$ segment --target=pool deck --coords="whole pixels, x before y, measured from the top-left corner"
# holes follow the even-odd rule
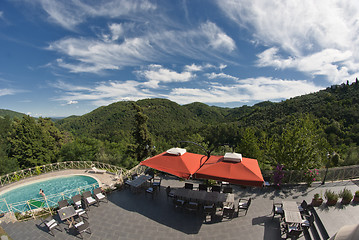
[[[160,192],[152,199],[150,195],[145,195],[143,191],[139,193],[133,193],[128,189],[114,192],[108,195],[109,203],[101,203],[99,207],[91,206],[88,215],[92,234],[83,233],[84,239],[207,239],[249,239],[262,239],[269,240],[281,238],[278,216],[272,220],[272,207],[273,201],[291,200],[298,202],[305,200],[310,203],[314,193],[324,193],[327,188],[338,192],[345,187],[354,192],[359,189],[359,180],[336,182],[330,182],[323,185],[315,182],[311,188],[301,185],[284,187],[279,190],[270,187],[266,188],[243,188],[238,186],[234,186],[235,199],[252,197],[252,203],[246,216],[240,211],[239,216],[229,220],[205,222],[201,214],[191,213],[174,208],[173,203],[167,199],[165,187],[183,187],[185,182],[169,177],[162,179]],[[40,239],[79,239],[74,233],[72,229],[68,230],[68,225],[61,223],[62,232],[54,229],[55,237],[49,234],[42,223],[42,219],[35,219],[24,222],[6,223],[0,223],[0,225],[13,240]],[[359,223],[359,206],[351,204],[345,207],[338,202],[336,206],[328,207],[324,204],[320,207],[315,208],[329,235],[333,236],[342,226]],[[301,235],[300,239],[308,239]]]

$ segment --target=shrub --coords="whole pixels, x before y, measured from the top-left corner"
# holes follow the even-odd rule
[[[312,170],[308,169],[304,174],[304,177],[306,182],[309,186],[313,183],[312,182],[316,181],[316,180],[318,177],[319,173],[317,169]]]
[[[328,189],[325,191],[325,198],[329,201],[337,200],[335,201],[337,201],[339,197],[338,194],[333,191],[332,191]]]
[[[318,200],[322,198],[320,197],[319,193],[315,193],[317,194],[314,194],[314,200]]]
[[[355,197],[359,197],[359,190],[355,192]]]
[[[353,197],[353,196],[352,192],[348,189],[344,188],[339,194],[339,195],[343,200],[347,201],[351,201]]]

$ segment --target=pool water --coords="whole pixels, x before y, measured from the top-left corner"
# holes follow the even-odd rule
[[[66,194],[66,197],[69,198],[79,193],[76,190],[77,188],[84,189],[90,185],[94,186],[95,188],[99,186],[98,182],[93,178],[88,176],[80,175],[71,175],[71,176],[51,178],[45,180],[32,183],[20,186],[2,194],[0,194],[0,199],[5,198],[6,202],[10,205],[16,203],[33,199],[41,199],[42,197],[39,192],[41,188],[47,197],[51,198],[51,196],[66,192],[73,190],[72,196],[67,196],[70,194]]]

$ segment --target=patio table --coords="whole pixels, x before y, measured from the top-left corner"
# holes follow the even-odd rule
[[[128,185],[130,185],[132,187],[136,188],[140,187],[146,182],[153,177],[149,176],[150,175],[140,175],[140,176],[133,180],[128,183]]]
[[[77,215],[77,214],[74,207],[72,206],[66,206],[68,207],[64,207],[58,210],[58,214],[62,222],[66,220],[69,224],[69,228],[71,228],[74,221],[73,216]]]
[[[283,201],[283,208],[285,221],[288,223],[302,223],[302,220],[301,215],[296,202],[294,201]]]

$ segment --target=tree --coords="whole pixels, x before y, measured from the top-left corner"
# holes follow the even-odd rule
[[[326,156],[328,145],[327,141],[323,136],[323,132],[319,125],[318,121],[314,119],[314,117],[309,115],[305,115],[296,118],[287,124],[280,135],[273,135],[271,142],[272,146],[268,147],[267,155],[276,162],[272,164],[282,164],[288,169],[294,169],[298,170],[312,168],[321,166]]]
[[[46,127],[50,124],[46,122],[47,120],[40,119],[38,124],[35,119],[29,116],[24,116],[21,120],[15,119],[12,124],[11,132],[9,133],[8,140],[9,144],[8,153],[9,158],[12,158],[16,160],[21,168],[25,168],[32,167],[58,161],[57,160],[57,155],[59,151],[59,145],[58,147],[59,139],[54,139],[54,138]]]
[[[138,162],[142,161],[143,160],[148,156],[150,155],[153,149],[153,145],[150,132],[149,131],[147,127],[147,123],[148,119],[147,115],[144,114],[142,108],[138,105],[135,103],[133,103],[133,106],[137,113],[136,112],[135,119],[135,128],[133,132],[133,136],[135,140],[135,155]]]

